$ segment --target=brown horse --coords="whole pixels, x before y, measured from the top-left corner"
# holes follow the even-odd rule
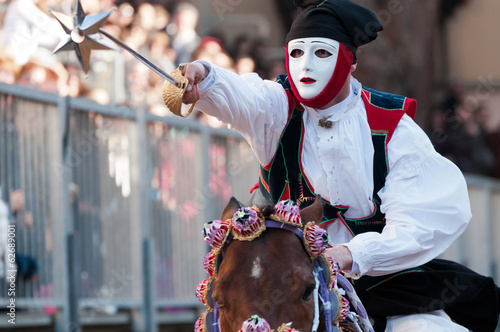
[[[301,331],[311,331],[314,317],[314,303],[312,296],[315,286],[312,263],[298,236],[291,232],[281,229],[268,229],[260,236],[252,241],[231,241],[226,250],[226,254],[219,268],[218,275],[213,285],[213,299],[217,302],[220,312],[220,325],[221,331],[238,331],[245,320],[256,314],[267,320],[273,330],[285,323],[291,322],[293,327]],[[301,210],[302,223],[321,220],[323,210],[315,207]],[[232,200],[225,209],[220,220],[231,218],[234,212],[241,207],[236,201]]]
[[[311,222],[322,220],[323,208],[319,199],[313,204],[299,211],[296,206],[296,216],[289,212],[294,210],[287,205],[278,217],[274,206],[264,206],[259,209],[245,208],[233,197],[224,210],[216,229],[220,233],[213,233],[209,242],[213,249],[205,261],[205,270],[212,276],[198,286],[197,295],[210,309],[198,321],[195,331],[209,331],[236,332],[241,330],[242,323],[257,315],[269,323],[268,329],[276,330],[285,323],[299,331],[337,331],[341,330],[331,324],[326,330],[325,315],[319,315],[318,274],[313,262],[327,246],[327,235]],[[336,313],[349,312],[348,307],[340,294],[326,291],[328,306],[333,296],[334,317],[326,316],[334,322]],[[320,276],[332,285],[332,273]],[[319,233],[310,241],[305,240],[304,234]],[[248,331],[267,331],[254,328]],[[205,228],[205,240],[207,240],[207,228]],[[259,226],[259,219],[265,226]],[[322,269],[331,271],[330,267]],[[291,226],[290,221],[296,224]]]

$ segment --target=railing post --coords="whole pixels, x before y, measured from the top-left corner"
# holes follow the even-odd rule
[[[157,332],[158,329],[155,300],[154,255],[154,241],[151,235],[151,226],[150,217],[148,211],[148,199],[149,195],[148,170],[149,150],[148,134],[146,116],[146,111],[143,107],[137,110],[137,170],[139,175],[137,177],[138,199],[139,203],[137,217],[140,224],[141,252],[141,276],[142,306],[140,312],[140,318],[136,323],[134,329],[138,331],[153,332]]]
[[[54,268],[56,275],[59,281],[54,283],[59,286],[56,292],[56,296],[61,296],[63,305],[62,312],[56,316],[55,327],[56,332],[68,332],[79,331],[80,327],[78,313],[78,273],[75,269],[76,258],[75,255],[76,251],[73,216],[70,210],[71,206],[70,195],[70,185],[72,173],[69,151],[70,140],[69,125],[69,101],[67,97],[61,97],[58,102],[58,111],[60,146],[61,157],[59,167],[53,168],[60,183],[58,203],[60,208],[60,220],[53,225],[54,240],[58,243],[59,250],[53,250],[58,256],[54,258],[54,262],[59,262],[60,266]]]

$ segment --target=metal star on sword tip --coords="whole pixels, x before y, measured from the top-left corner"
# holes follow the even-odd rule
[[[93,38],[101,38],[98,34],[101,27],[107,18],[114,10],[109,10],[98,14],[86,16],[79,1],[75,0],[73,4],[73,17],[67,15],[63,13],[57,12],[50,10],[51,13],[57,20],[68,35],[67,38],[62,40],[56,48],[55,53],[62,51],[74,50],[85,73],[88,73],[91,50],[114,49]]]

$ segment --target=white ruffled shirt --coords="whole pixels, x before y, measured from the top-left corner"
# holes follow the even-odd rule
[[[381,208],[387,220],[382,233],[368,232],[353,237],[341,222],[337,220],[327,227],[333,245],[343,244],[350,249],[354,263],[349,275],[355,279],[363,275],[384,275],[423,264],[443,253],[465,229],[471,217],[470,205],[465,180],[460,170],[451,162],[436,152],[423,130],[408,116],[404,115],[397,127],[388,146],[389,173],[384,187],[378,193],[382,201]],[[351,91],[349,97],[340,103],[322,111],[306,107],[304,114],[305,136],[302,154],[303,168],[316,193],[336,205],[351,206],[345,214],[347,218],[361,218],[372,214],[374,206],[372,202],[373,186],[373,158],[374,150],[364,104],[361,98],[361,84],[351,76]],[[268,165],[273,157],[288,117],[288,102],[286,93],[280,84],[262,79],[255,74],[239,75],[203,61],[203,65],[209,69],[209,74],[200,84],[201,98],[196,105],[197,109],[216,117],[241,133],[250,145],[261,164]],[[319,119],[329,115],[334,127],[327,129],[317,126]]]

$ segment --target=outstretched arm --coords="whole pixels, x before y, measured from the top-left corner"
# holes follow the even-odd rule
[[[265,165],[269,163],[274,155],[280,136],[288,117],[288,101],[285,90],[279,83],[261,79],[257,74],[248,74],[240,76],[235,73],[204,61],[184,64],[183,74],[190,81],[183,99],[184,103],[196,103],[197,109],[220,120],[240,132],[250,145],[261,163]]]

